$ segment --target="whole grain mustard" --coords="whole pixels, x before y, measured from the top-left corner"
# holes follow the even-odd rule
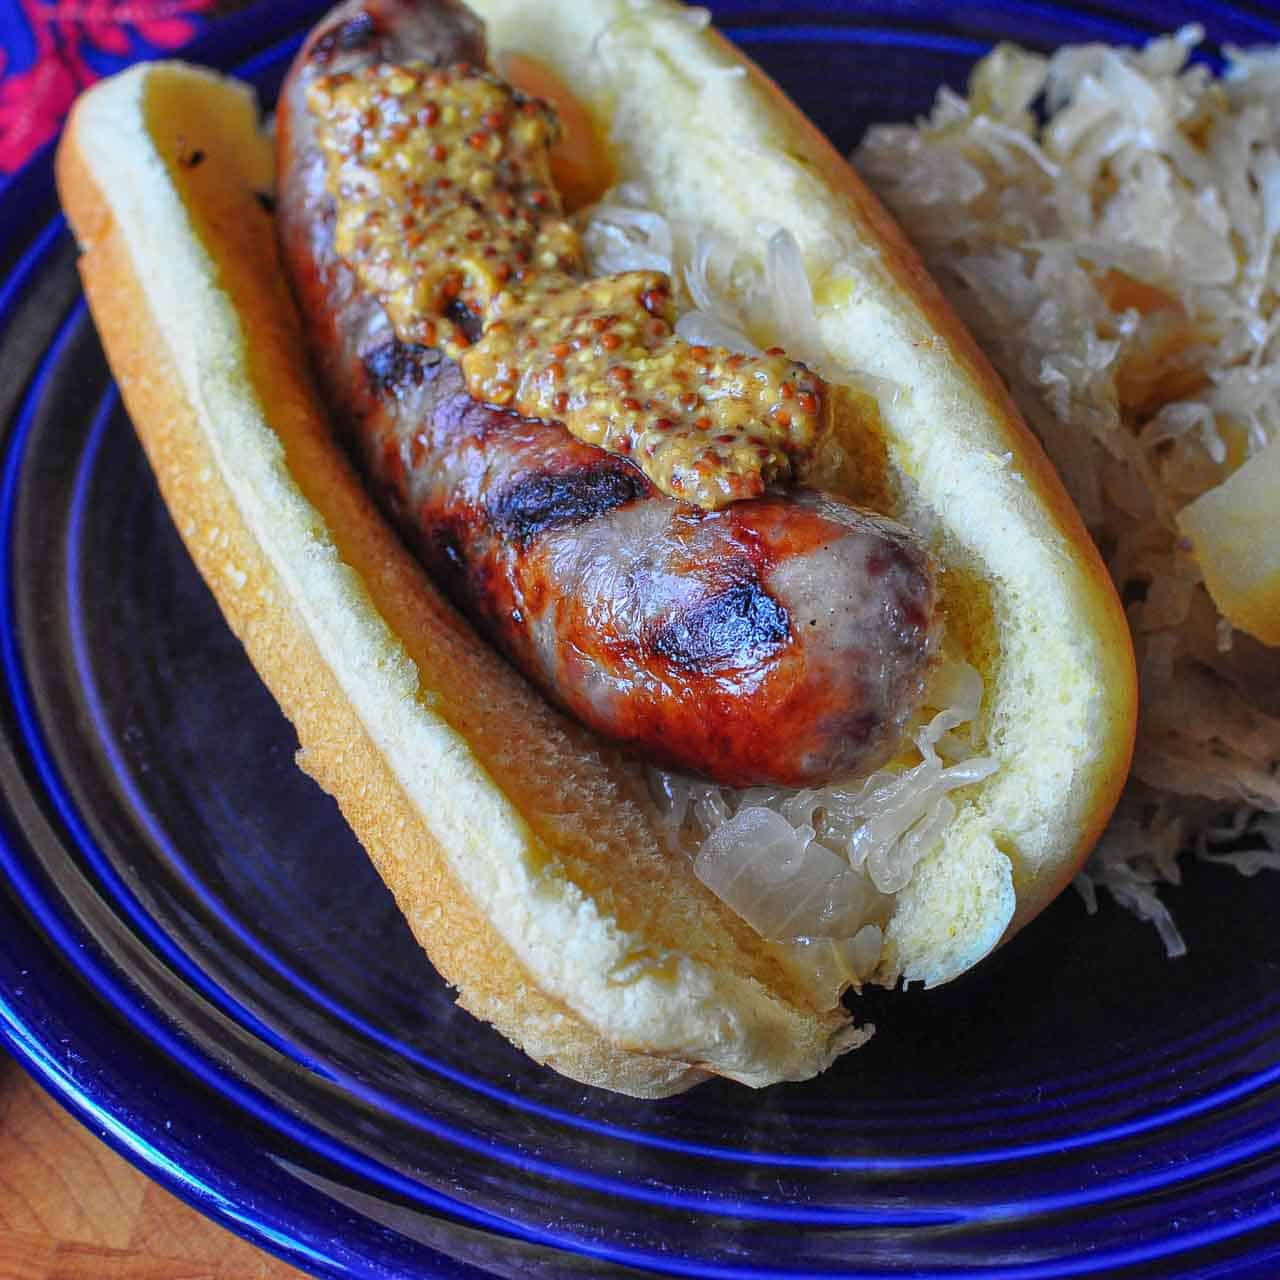
[[[563,425],[577,438],[633,460],[662,492],[709,510],[760,494],[814,458],[829,428],[829,399],[822,379],[775,348],[757,357],[686,343],[674,334],[675,313],[668,276],[646,270],[587,280],[580,235],[563,216],[547,158],[558,128],[552,110],[477,67],[375,64],[360,71],[318,78],[308,92],[336,210],[335,247],[365,288],[378,297],[401,341],[441,349],[460,363],[469,394],[481,401]]]

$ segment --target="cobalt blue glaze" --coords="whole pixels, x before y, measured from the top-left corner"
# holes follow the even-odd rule
[[[118,403],[81,301],[45,155],[14,181],[0,205],[0,666],[0,864],[0,1035],[39,1079],[116,1148],[200,1209],[317,1275],[546,1276],[648,1273],[697,1276],[1273,1276],[1280,1268],[1280,945],[1272,927],[1274,886],[1197,866],[1170,899],[1192,947],[1189,959],[1170,964],[1147,928],[1106,906],[1090,921],[1070,896],[974,974],[937,992],[873,995],[862,1006],[882,1034],[816,1082],[753,1094],[717,1083],[664,1103],[631,1102],[578,1087],[537,1067],[453,1006],[333,807],[292,764],[295,742],[185,557]],[[1012,37],[1046,49],[1069,39],[1133,40],[1195,18],[1207,25],[1211,46],[1277,39],[1276,15],[1255,6],[1116,3],[1084,6],[896,3],[793,5],[743,0],[714,6],[721,22],[847,151],[869,122],[924,112],[941,83],[957,88],[991,40]],[[192,52],[251,77],[269,99],[314,5],[290,0],[226,18]]]

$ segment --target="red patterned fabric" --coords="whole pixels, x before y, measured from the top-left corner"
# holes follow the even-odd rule
[[[213,7],[214,0],[0,0],[0,175],[12,174],[42,145],[54,137],[75,95],[87,84],[138,59],[169,51],[189,41],[201,27],[200,15]]]

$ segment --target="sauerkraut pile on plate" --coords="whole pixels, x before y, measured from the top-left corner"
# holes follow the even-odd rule
[[[1142,701],[1133,776],[1109,830],[1076,884],[1092,909],[1098,884],[1157,927],[1171,956],[1186,950],[1174,920],[1155,891],[1159,882],[1179,882],[1179,857],[1192,852],[1251,874],[1280,864],[1280,244],[1280,50],[1227,51],[1224,75],[1189,60],[1204,34],[1190,26],[1139,51],[1091,45],[1064,48],[1047,58],[1002,44],[974,68],[967,98],[943,88],[927,120],[871,128],[853,160],[919,245],[933,274],[994,360],[1085,516],[1125,601],[1138,656]]]

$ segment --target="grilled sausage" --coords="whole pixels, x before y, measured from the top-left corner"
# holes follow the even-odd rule
[[[923,691],[935,632],[936,592],[930,560],[914,535],[894,522],[827,495],[805,490],[741,501],[711,513],[663,496],[634,463],[574,439],[563,427],[477,402],[467,394],[458,365],[440,351],[399,341],[383,309],[333,249],[335,212],[307,101],[307,84],[316,76],[384,61],[485,64],[483,35],[474,19],[453,3],[368,0],[340,8],[309,40],[284,86],[278,114],[278,221],[283,257],[302,310],[323,388],[382,504],[441,587],[532,681],[588,726],[654,761],[739,786],[763,782],[803,785],[874,765],[887,753]]]

